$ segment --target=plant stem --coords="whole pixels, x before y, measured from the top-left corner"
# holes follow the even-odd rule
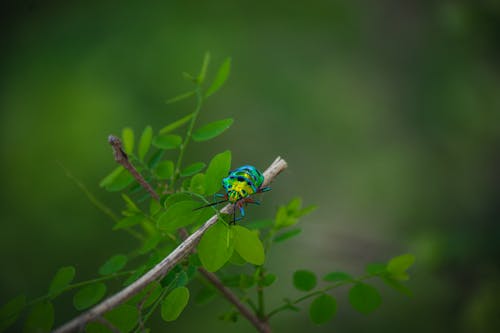
[[[59,293],[63,293],[71,290],[77,288],[90,284],[107,280],[121,276],[134,273],[136,271],[125,271],[123,272],[115,273],[111,275],[101,277],[72,284],[68,285]],[[41,301],[43,301],[52,297],[54,296],[50,295],[45,295],[34,299],[27,303],[26,306],[30,306]]]
[[[257,285],[258,308],[257,312],[261,320],[267,320],[266,315],[265,317],[264,298],[264,288],[262,284],[264,277],[264,273],[263,266],[257,267],[258,271],[258,277],[259,277]]]
[[[203,96],[200,87],[198,86],[195,91],[196,97],[196,107],[190,122],[184,141],[181,145],[179,154],[171,181],[171,187],[173,192],[175,189],[175,184],[180,175],[180,171],[184,154],[184,153],[191,138],[193,128],[203,103]]]
[[[378,276],[377,274],[368,274],[363,276],[356,279],[352,280],[341,281],[331,285],[315,291],[298,298],[271,311],[269,313],[266,318],[269,318],[282,311],[288,309],[290,305],[295,305],[314,296],[319,295],[330,290],[337,288],[344,285],[360,282],[373,277]]]

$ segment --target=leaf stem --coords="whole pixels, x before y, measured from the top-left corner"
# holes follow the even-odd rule
[[[264,296],[264,288],[262,283],[264,278],[264,273],[263,266],[261,266],[257,268],[258,272],[257,295],[258,299],[258,309],[257,313],[259,317],[263,320],[267,320],[266,315],[265,317]]]
[[[274,309],[268,313],[267,318],[269,318],[282,311],[288,309],[290,305],[295,305],[314,296],[319,295],[330,290],[337,288],[344,285],[360,282],[373,277],[378,276],[377,274],[368,274],[352,280],[347,280],[338,282],[328,286],[305,295],[285,304]]]
[[[197,86],[195,91],[196,99],[196,107],[190,122],[184,141],[181,145],[179,155],[177,160],[175,169],[171,179],[172,192],[175,188],[175,184],[179,177],[183,158],[184,157],[184,153],[191,138],[192,132],[199,113],[203,104],[203,97],[200,86]]]
[[[128,271],[120,272],[105,276],[97,278],[76,283],[68,285],[62,290],[61,290],[59,294],[69,291],[73,289],[81,287],[90,284],[107,280],[125,275],[134,273],[136,271],[130,270],[132,271]],[[25,306],[30,306],[39,302],[55,297],[54,295],[47,294],[34,299],[25,304],[27,305]]]

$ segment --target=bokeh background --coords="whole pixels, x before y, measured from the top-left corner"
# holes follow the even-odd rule
[[[384,305],[368,317],[351,310],[344,290],[336,291],[340,304],[336,320],[317,328],[307,319],[307,309],[277,317],[271,322],[277,332],[491,332],[499,330],[500,280],[500,204],[500,4],[497,0],[464,1],[413,1],[313,0],[305,2],[163,1],[151,2],[113,1],[15,1],[1,5],[0,124],[0,263],[0,304],[24,291],[32,298],[44,294],[52,276],[59,266],[75,264],[79,280],[94,277],[98,266],[112,254],[130,249],[134,240],[126,234],[112,231],[110,222],[66,176],[61,164],[87,185],[96,196],[119,212],[120,197],[100,190],[98,183],[115,165],[105,138],[129,125],[139,132],[150,123],[155,130],[187,113],[194,106],[189,102],[166,106],[164,100],[190,88],[180,73],[198,71],[205,50],[212,51],[211,75],[226,56],[233,57],[232,73],[227,85],[207,102],[198,124],[234,116],[234,127],[213,142],[191,145],[185,161],[206,160],[224,149],[232,149],[234,165],[250,163],[263,169],[279,154],[288,160],[289,167],[266,196],[264,206],[249,210],[249,219],[273,216],[278,206],[299,195],[306,204],[317,204],[320,209],[302,220],[303,235],[275,248],[267,261],[280,280],[270,289],[269,303],[276,306],[282,297],[296,297],[290,278],[295,269],[304,268],[323,273],[338,269],[360,274],[365,264],[410,251],[418,257],[408,284],[415,294],[411,300],[382,286]],[[176,323],[166,325],[156,315],[154,327],[172,331],[252,332],[252,328],[243,320],[231,325],[216,318],[230,307],[222,300],[204,308],[191,305]],[[56,308],[58,325],[74,314],[68,298]]]

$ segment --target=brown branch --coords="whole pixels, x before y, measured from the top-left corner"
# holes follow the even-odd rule
[[[207,221],[201,227],[188,237],[175,249],[159,263],[130,285],[113,295],[103,301],[89,310],[81,314],[54,331],[55,333],[74,332],[84,327],[86,323],[97,319],[105,313],[121,304],[141,291],[152,282],[162,278],[174,267],[191,253],[205,232],[209,228],[217,222],[218,216],[214,215]],[[260,332],[267,333],[271,331],[267,323],[262,321],[245,306],[241,302],[230,290],[226,288],[214,274],[202,270],[202,275],[206,277],[256,328]],[[115,152],[115,160],[129,170],[141,185],[148,190],[155,199],[158,195],[130,163],[127,156],[122,149],[120,140],[114,136],[110,136],[109,141],[113,147]],[[269,185],[279,173],[287,167],[286,161],[278,157],[264,173],[265,180],[263,186]],[[220,210],[223,213],[231,213],[233,206],[228,204]]]
[[[266,333],[270,333],[271,329],[267,321],[264,321],[260,319],[247,307],[243,304],[233,292],[224,286],[215,274],[209,272],[202,268],[199,269],[201,274],[217,288],[225,298],[233,304],[243,316],[247,318],[254,326],[259,332]]]
[[[108,328],[111,332],[116,333],[121,333],[121,331],[110,322],[108,320],[101,316],[99,316],[94,320],[98,322],[99,322]]]
[[[117,136],[109,135],[108,140],[109,144],[113,147],[115,161],[120,164],[131,173],[133,177],[137,180],[142,187],[147,190],[156,201],[160,201],[160,197],[158,194],[151,186],[143,177],[131,163],[128,158],[127,154],[123,150],[121,141]]]

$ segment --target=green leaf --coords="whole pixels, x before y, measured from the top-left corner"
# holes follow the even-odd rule
[[[264,277],[264,278],[261,283],[264,287],[267,287],[271,285],[275,282],[277,278],[276,275],[272,274],[266,274]]]
[[[128,260],[127,256],[119,254],[120,255],[115,255],[113,256],[109,259],[100,267],[98,271],[100,275],[109,275],[117,272],[124,268]]]
[[[156,248],[158,244],[162,239],[163,238],[161,234],[157,233],[147,239],[143,244],[139,250],[138,250],[140,254],[145,254]]]
[[[201,305],[205,304],[210,300],[214,298],[217,294],[217,293],[214,288],[209,288],[205,286],[205,287],[200,290],[196,295],[194,299],[194,301],[197,305]]]
[[[221,183],[223,178],[226,177],[230,169],[231,163],[231,151],[227,151],[218,154],[210,161],[209,165],[205,174],[205,195],[211,195],[215,193],[222,187]]]
[[[28,333],[35,332],[50,332],[52,327],[54,323],[54,308],[52,303],[48,301],[44,301],[34,305],[25,322],[24,332]]]
[[[106,292],[106,285],[103,283],[96,283],[84,287],[75,294],[73,298],[73,303],[74,307],[78,310],[83,310],[95,304],[101,300],[104,296]]]
[[[167,209],[167,211],[160,216],[158,220],[158,228],[165,231],[169,232],[173,232],[180,228],[194,223],[198,221],[203,212],[200,210],[194,210],[202,205],[199,201],[188,200],[175,203]]]
[[[386,277],[382,277],[382,281],[387,285],[394,289],[395,290],[409,297],[412,297],[413,295],[412,291],[407,287],[400,282],[400,281],[390,278]]]
[[[72,266],[67,266],[59,269],[53,278],[50,285],[49,289],[49,293],[50,297],[54,297],[61,293],[73,280],[75,276],[75,268]]]
[[[302,205],[302,199],[299,197],[295,197],[288,203],[286,207],[289,212],[293,214],[294,214],[300,210]]]
[[[119,191],[125,188],[133,182],[134,180],[133,176],[125,169],[121,165],[115,169],[102,180],[99,185],[107,190],[111,192]]]
[[[166,208],[170,208],[173,205],[178,202],[185,201],[192,201],[192,197],[190,194],[186,193],[179,192],[171,195],[167,198],[165,202],[165,206]]]
[[[111,310],[103,316],[116,327],[120,332],[125,333],[130,332],[137,324],[139,317],[139,312],[137,307],[126,304],[123,304],[118,307]]]
[[[183,93],[171,98],[167,100],[166,99],[166,104],[172,104],[186,99],[194,95],[195,93],[195,91],[188,91],[190,92]]]
[[[310,213],[317,209],[319,207],[316,205],[311,205],[307,207],[298,211],[296,215],[296,217],[301,217]]]
[[[233,252],[233,236],[230,229],[226,224],[219,221],[214,225],[208,229],[202,237],[197,247],[199,258],[204,268],[210,272],[214,272],[221,268],[231,257]]]
[[[300,234],[303,231],[299,228],[295,228],[285,232],[275,237],[274,237],[273,241],[277,243],[280,242],[281,242],[296,236]]]
[[[331,296],[327,294],[322,294],[314,299],[310,306],[309,311],[310,318],[313,323],[318,324],[323,324],[331,320],[335,314],[337,309],[337,305],[335,299]]]
[[[162,292],[162,286],[158,281],[154,281],[147,286],[138,294],[131,298],[128,302],[129,304],[136,305],[142,303],[142,306],[144,309],[149,307],[154,304],[154,303],[160,296]]]
[[[408,280],[409,276],[406,271],[410,267],[414,264],[415,260],[414,256],[410,254],[403,254],[405,255],[398,256],[390,260],[387,266],[387,270],[391,275],[392,278],[396,280]]]
[[[123,286],[127,286],[134,282],[143,275],[147,268],[146,265],[142,265],[134,271],[134,273],[129,276],[123,283]]]
[[[215,77],[211,85],[207,90],[204,97],[208,97],[220,89],[227,79],[230,73],[231,65],[231,58],[226,58],[226,59],[223,63],[219,68]]]
[[[199,173],[192,177],[189,188],[189,191],[203,195],[205,192],[205,175],[201,173]]]
[[[128,211],[131,212],[136,213],[140,213],[141,211],[139,208],[133,201],[130,197],[123,193],[121,195],[126,204],[127,208]]]
[[[208,52],[206,52],[204,56],[202,67],[198,76],[197,80],[199,84],[202,84],[204,82],[209,63],[210,63],[210,53]]]
[[[297,223],[298,219],[294,216],[289,214],[289,213],[286,206],[280,206],[276,214],[275,221],[275,226],[277,230],[287,227],[291,226]]]
[[[21,312],[26,304],[26,298],[23,294],[14,298],[5,304],[0,308],[0,332],[2,332],[16,322]]]
[[[162,303],[161,312],[162,319],[168,322],[176,320],[179,316],[188,303],[189,299],[189,290],[185,287],[180,287],[175,289],[166,297]]]
[[[234,239],[234,249],[238,252],[240,256],[248,262],[255,265],[262,265],[265,260],[265,256],[263,244],[259,238],[257,233],[241,226],[237,225],[232,228]]]
[[[326,274],[323,278],[324,281],[330,282],[349,281],[353,280],[353,277],[350,275],[344,272],[333,272]]]
[[[272,220],[259,220],[257,221],[252,221],[246,225],[248,229],[254,230],[255,229],[271,228],[274,223],[274,221]]]
[[[154,137],[153,141],[153,145],[158,148],[166,150],[171,149],[175,149],[179,147],[182,143],[182,138],[178,135],[168,134],[170,135],[163,135]]]
[[[203,126],[197,129],[192,135],[193,140],[199,142],[208,140],[213,138],[221,134],[229,128],[232,124],[234,120],[232,118],[228,118],[210,123]]]
[[[293,278],[293,283],[296,289],[303,291],[309,291],[313,289],[316,285],[317,283],[317,279],[316,275],[312,272],[308,270],[298,270],[294,273]]]
[[[122,132],[123,148],[126,154],[133,154],[134,144],[134,133],[132,129],[127,127],[125,128],[124,128]]]
[[[154,216],[160,211],[162,207],[160,203],[156,200],[155,199],[151,199],[150,201],[149,210],[150,216]]]
[[[155,172],[158,178],[158,179],[163,180],[171,178],[174,172],[174,163],[169,160],[165,160],[167,161],[162,161],[158,163],[155,169]]]
[[[113,230],[117,230],[127,228],[138,224],[142,221],[144,220],[144,216],[140,215],[133,215],[124,218],[119,221],[114,225]]]
[[[153,135],[153,131],[151,126],[147,126],[143,131],[139,142],[138,153],[139,160],[142,162],[144,161],[144,158],[148,152],[151,145]]]
[[[349,290],[349,300],[354,309],[364,314],[368,314],[372,312],[380,306],[381,302],[381,297],[377,289],[367,284],[363,283],[358,283]]]
[[[165,152],[164,150],[157,150],[149,160],[148,165],[148,166],[150,169],[154,169],[161,160],[162,159]]]
[[[231,257],[229,258],[229,262],[232,264],[241,266],[246,264],[247,262],[235,251],[233,251]]]
[[[195,113],[191,113],[186,116],[185,116],[170,124],[164,127],[159,131],[160,135],[163,135],[171,132],[181,127],[186,124],[190,121],[194,114]],[[194,94],[194,91],[190,93]]]
[[[183,177],[186,177],[191,176],[199,172],[205,168],[206,164],[202,162],[197,162],[188,166],[182,170],[180,174],[182,178]]]

